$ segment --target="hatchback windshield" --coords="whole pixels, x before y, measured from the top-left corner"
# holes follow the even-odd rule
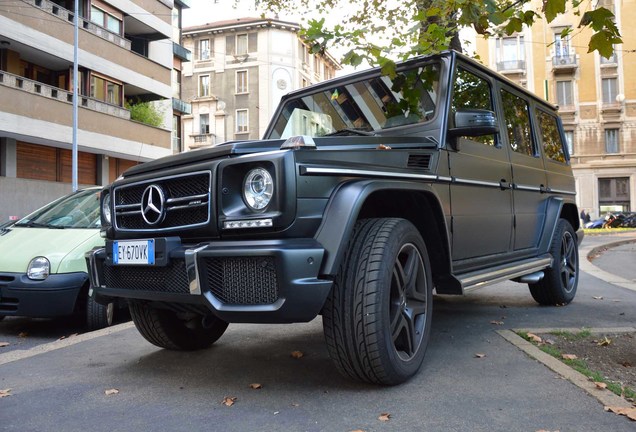
[[[58,200],[31,214],[18,221],[14,226],[25,227],[66,228],[96,228],[100,227],[100,216],[99,207],[100,190],[96,189],[89,189],[80,191]]]
[[[328,89],[323,88],[315,93],[303,94],[286,102],[278,117],[268,138],[287,138],[291,136],[304,135],[315,137],[358,134],[362,135],[373,134],[389,128],[427,122],[434,117],[438,100],[439,64],[430,64],[399,72],[393,79],[387,76],[370,77],[353,83],[338,85]]]

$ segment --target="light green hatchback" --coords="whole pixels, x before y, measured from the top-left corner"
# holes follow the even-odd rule
[[[87,188],[61,198],[47,205],[0,231],[0,320],[6,316],[51,317],[70,315],[84,312],[88,329],[95,329],[112,325],[114,304],[105,306],[96,303],[88,296],[89,280],[84,254],[95,247],[103,247],[104,241],[100,236],[100,221],[99,208],[101,188]]]

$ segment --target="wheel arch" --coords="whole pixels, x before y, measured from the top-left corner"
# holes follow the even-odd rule
[[[399,217],[409,220],[419,231],[428,249],[434,282],[450,274],[450,250],[447,227],[440,200],[431,186],[427,184],[393,181],[362,180],[344,184],[332,195],[324,215],[322,223],[315,237],[325,248],[326,254],[321,269],[322,274],[333,276],[337,273],[356,221],[365,218]]]
[[[553,237],[558,221],[562,218],[568,221],[576,232],[580,229],[580,224],[577,206],[573,203],[569,202],[565,202],[563,198],[554,196],[547,199],[546,210],[546,216],[544,229],[541,238],[539,246],[541,252],[547,252]]]

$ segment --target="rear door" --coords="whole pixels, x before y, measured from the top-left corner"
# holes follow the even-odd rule
[[[510,154],[512,173],[514,223],[513,250],[518,252],[526,250],[530,255],[537,246],[544,223],[545,212],[544,203],[546,197],[545,193],[547,181],[543,163],[532,124],[534,120],[531,115],[531,105],[528,97],[503,83],[498,90],[499,110],[499,116],[504,120],[505,128],[501,133],[503,144]]]

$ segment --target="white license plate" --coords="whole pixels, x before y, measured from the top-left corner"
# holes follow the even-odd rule
[[[155,265],[155,255],[154,240],[137,240],[135,241],[117,241],[113,242],[113,260],[114,264],[132,264]]]

